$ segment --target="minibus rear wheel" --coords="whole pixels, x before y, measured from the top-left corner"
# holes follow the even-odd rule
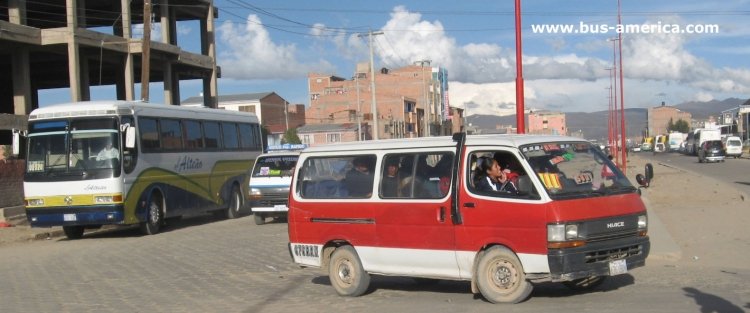
[[[476,272],[476,283],[479,290],[485,299],[493,303],[517,303],[526,299],[530,294],[533,288],[532,284],[526,280],[524,271],[520,261],[515,254],[505,247],[496,246],[488,249],[480,254]]]
[[[331,256],[329,264],[329,278],[333,287],[339,295],[354,297],[362,295],[368,289],[370,281],[370,277],[368,273],[364,271],[362,264],[356,252],[352,246],[347,245],[336,248]]]

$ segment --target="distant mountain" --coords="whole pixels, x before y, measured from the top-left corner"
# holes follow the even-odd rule
[[[588,139],[606,139],[608,135],[607,111],[599,111],[595,112],[565,112],[566,116],[569,133],[582,132],[584,137]],[[675,105],[673,106],[683,111],[691,113],[694,120],[708,119],[709,116],[717,117],[721,111],[735,108],[749,100],[735,98],[729,98],[721,101],[715,100],[704,102],[687,102]],[[481,115],[480,114],[467,116],[466,122],[483,132],[494,132],[499,125],[516,125],[515,115],[502,116],[486,115]],[[631,108],[625,110],[625,116],[627,132],[627,137],[635,137],[639,136],[646,130],[647,124],[647,115],[648,109],[644,108]]]
[[[729,98],[721,101],[715,100],[704,102],[691,101],[675,105],[674,107],[692,114],[693,119],[707,119],[711,116],[718,117],[722,111],[735,108],[747,101],[747,99]]]

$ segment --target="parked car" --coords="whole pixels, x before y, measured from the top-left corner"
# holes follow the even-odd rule
[[[724,145],[727,158],[728,157],[732,157],[737,158],[741,156],[743,151],[743,147],[741,138],[736,136],[729,136],[724,141]]]
[[[725,155],[725,151],[721,140],[709,140],[702,143],[698,151],[698,159],[699,163],[708,162],[724,162]]]

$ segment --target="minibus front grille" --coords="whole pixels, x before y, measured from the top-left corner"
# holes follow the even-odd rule
[[[637,237],[639,232],[631,230],[626,230],[624,231],[618,232],[602,233],[593,235],[589,235],[586,239],[586,241],[591,243],[605,241],[610,240],[614,240],[628,238]]]
[[[617,260],[623,259],[642,254],[643,253],[643,249],[642,245],[631,245],[631,246],[595,251],[590,252],[585,254],[584,261],[585,263],[608,262],[608,261]]]
[[[257,201],[258,205],[258,206],[265,207],[271,207],[275,205],[287,205],[288,200],[286,198],[284,199],[266,199]]]

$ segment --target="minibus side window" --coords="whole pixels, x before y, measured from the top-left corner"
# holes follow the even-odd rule
[[[357,199],[368,198],[372,195],[374,176],[373,172],[377,158],[373,155],[354,156],[318,157],[308,158],[300,168],[297,190],[301,197],[308,199]]]
[[[453,154],[445,152],[436,152],[434,153],[411,153],[389,154],[385,156],[379,175],[381,175],[379,191],[380,197],[386,199],[390,198],[407,199],[437,199],[445,197],[450,189],[453,160]]]
[[[527,198],[539,199],[539,195],[532,183],[530,178],[516,156],[510,152],[506,151],[483,151],[473,153],[470,157],[471,163],[468,169],[470,173],[468,176],[470,190],[476,194],[498,197]]]

